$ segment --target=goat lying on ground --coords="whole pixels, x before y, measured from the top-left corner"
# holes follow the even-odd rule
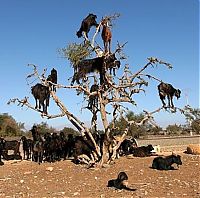
[[[113,187],[117,189],[123,189],[131,191],[135,191],[135,189],[132,189],[128,187],[128,177],[126,173],[124,172],[120,172],[118,175],[117,179],[113,179],[108,181],[108,183],[107,187]]]
[[[172,155],[164,157],[159,156],[159,157],[154,158],[152,165],[153,170],[154,169],[161,170],[174,170],[174,167],[172,167],[172,164],[176,163],[178,167],[178,165],[182,165],[181,156],[179,155],[172,154]]]
[[[13,150],[13,155],[20,155],[19,146],[20,148],[20,142],[16,140],[6,141],[5,139],[3,151],[4,154],[8,154],[8,150]]]
[[[178,100],[178,98],[180,98],[181,91],[178,89],[176,89],[170,84],[165,83],[161,82],[158,86],[159,95],[163,105],[164,108],[166,105],[164,101],[166,96],[167,96],[168,100],[168,106],[173,108],[174,107],[173,100],[173,96],[176,96]]]
[[[152,145],[147,145],[149,146],[134,147],[133,146],[130,150],[130,153],[134,155],[132,156],[139,157],[147,157],[152,155],[152,152],[154,149]]]
[[[16,140],[7,141],[2,138],[0,138],[0,157],[1,158],[1,154],[5,160],[11,160],[18,159],[16,160],[22,159],[20,153],[19,149],[20,145],[20,142]],[[13,152],[13,154],[8,154],[9,152],[7,151],[12,150]],[[1,159],[0,160],[1,163]]]
[[[93,14],[90,13],[86,18],[82,21],[81,26],[79,30],[76,34],[78,37],[78,38],[82,37],[82,33],[83,31],[88,39],[88,32],[89,32],[91,27],[94,26],[96,26],[97,28],[98,25],[96,21],[97,16]]]
[[[130,139],[126,138],[127,139],[124,139],[117,151],[117,153],[121,156],[125,155],[129,155],[132,150],[137,147],[136,143],[134,138]]]
[[[41,104],[43,108],[43,112],[46,113],[47,113],[47,108],[49,105],[49,101],[50,97],[49,88],[41,84],[37,83],[36,85],[31,88],[32,95],[34,96],[36,104],[35,109],[37,109],[38,107],[38,102],[36,101],[39,101],[39,105],[39,109],[41,109]]]
[[[3,156],[5,160],[22,160],[22,156],[21,155],[9,154],[9,155],[6,153],[5,152]]]

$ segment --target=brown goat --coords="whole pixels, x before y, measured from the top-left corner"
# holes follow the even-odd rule
[[[111,53],[111,44],[112,34],[109,27],[108,28],[108,23],[107,19],[104,19],[102,22],[103,30],[102,28],[102,33],[101,35],[103,40],[105,52],[107,52],[108,50],[108,46],[109,44],[109,53]]]

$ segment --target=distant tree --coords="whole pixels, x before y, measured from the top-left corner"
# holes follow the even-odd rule
[[[179,126],[175,124],[173,125],[168,125],[166,128],[167,133],[170,135],[180,135],[182,131],[182,128],[180,124]]]
[[[164,133],[160,133],[163,131],[162,127],[157,126],[155,127],[151,127],[150,125],[149,131],[148,129],[147,133],[153,135],[159,135]]]
[[[191,126],[192,132],[193,130],[196,134],[200,134],[200,119],[196,119],[192,121]]]
[[[184,110],[184,114],[186,118],[188,124],[188,128],[192,130],[194,132],[198,134],[200,134],[200,109],[198,108],[192,108],[192,107],[188,105],[186,106],[185,106]]]
[[[58,132],[55,128],[51,127],[45,122],[41,122],[40,124],[36,124],[36,126],[37,126],[40,133],[40,134],[44,135],[46,133],[58,133]]]
[[[124,118],[123,116],[118,119],[115,123],[115,130],[112,131],[113,135],[121,135],[126,128],[127,127],[127,123],[126,119],[128,119],[128,121],[135,121],[137,123],[141,122],[144,118],[146,116],[142,113],[136,114],[133,112],[132,111],[128,111]],[[147,123],[146,124],[139,126],[135,125],[137,124],[132,124],[129,128],[128,132],[127,133],[128,136],[133,136],[131,137],[139,138],[141,136],[146,134],[148,126]]]
[[[7,136],[21,136],[23,132],[24,128],[24,123],[17,123],[15,119],[10,115],[6,113],[2,113],[4,114],[0,114],[0,136],[6,137]]]

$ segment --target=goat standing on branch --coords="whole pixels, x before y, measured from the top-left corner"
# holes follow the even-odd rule
[[[88,109],[92,109],[91,110],[98,108],[98,97],[96,93],[95,95],[91,95],[89,96]],[[90,92],[91,94],[95,92],[98,92],[99,88],[99,85],[97,84],[93,84],[90,89]]]
[[[101,86],[105,81],[105,77],[106,71],[107,69],[111,69],[110,70],[117,67],[118,69],[120,66],[120,61],[117,60],[115,56],[115,54],[110,54],[110,55],[99,57],[91,59],[86,59],[81,61],[75,66],[74,67],[75,72],[72,80],[71,85],[73,85],[75,81],[79,84],[80,84],[80,79],[85,79],[87,74],[97,71],[100,75],[100,82]]]
[[[48,76],[47,81],[51,81],[51,83],[53,83],[51,87],[51,90],[56,92],[56,88],[54,84],[57,84],[57,70],[54,69],[54,67],[51,71],[51,74]]]
[[[103,39],[105,53],[109,52],[108,51],[108,49],[110,54],[111,52],[111,44],[112,34],[109,27],[108,26],[108,18],[107,20],[106,18],[102,20],[102,25],[103,27],[101,37],[102,35],[102,41]],[[109,49],[108,48],[109,46]]]
[[[98,25],[96,21],[97,16],[93,14],[90,13],[86,18],[82,21],[81,26],[79,30],[76,34],[78,37],[78,38],[82,37],[82,33],[86,34],[85,35],[85,37],[88,41],[88,32],[89,32],[91,27],[94,26],[98,27]]]
[[[39,109],[41,109],[41,104],[43,108],[43,113],[46,113],[47,115],[47,108],[49,105],[50,94],[49,89],[48,87],[43,85],[39,83],[38,82],[35,86],[31,87],[31,92],[35,99],[36,104],[35,109],[37,109],[38,107],[38,102],[36,101],[39,101],[39,105]]]
[[[168,105],[170,109],[170,107],[174,108],[173,100],[173,96],[176,96],[178,100],[178,98],[180,98],[181,91],[179,89],[175,89],[171,84],[169,84],[161,82],[158,86],[159,95],[163,105],[164,108],[166,105],[164,101],[165,100],[165,96],[167,96],[168,100]]]

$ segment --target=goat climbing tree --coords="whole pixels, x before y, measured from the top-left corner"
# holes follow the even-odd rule
[[[85,163],[101,166],[106,163],[111,163],[116,157],[116,152],[122,142],[126,136],[131,125],[141,126],[147,122],[156,125],[153,118],[153,114],[157,113],[165,107],[160,107],[150,112],[144,110],[145,117],[139,122],[133,120],[129,120],[124,116],[127,110],[125,103],[128,103],[134,106],[138,103],[133,98],[134,94],[139,94],[145,92],[145,88],[148,84],[149,79],[160,80],[156,77],[150,74],[145,74],[144,71],[149,67],[154,68],[155,65],[163,65],[168,68],[172,68],[171,64],[154,57],[147,58],[146,64],[140,68],[138,72],[132,73],[128,64],[123,65],[124,59],[126,59],[123,49],[127,43],[121,44],[116,42],[116,48],[112,54],[104,50],[104,48],[98,43],[96,41],[103,22],[107,21],[110,26],[112,25],[114,21],[121,15],[115,14],[113,15],[104,17],[97,26],[93,36],[89,40],[84,33],[82,38],[80,38],[81,43],[71,43],[65,48],[60,49],[60,53],[69,60],[74,70],[74,74],[78,75],[76,70],[79,63],[89,57],[97,58],[98,57],[104,57],[104,60],[114,54],[121,63],[120,70],[122,72],[118,72],[116,76],[109,72],[108,69],[118,69],[114,67],[108,67],[106,60],[103,65],[105,71],[103,74],[105,78],[104,82],[100,84],[99,77],[99,72],[92,71],[84,74],[84,76],[79,84],[75,84],[64,85],[58,83],[53,85],[57,88],[57,93],[50,88],[52,83],[47,79],[46,70],[40,75],[38,71],[38,66],[33,64],[29,64],[33,69],[33,73],[26,77],[29,78],[37,78],[41,84],[49,88],[50,96],[59,108],[61,113],[54,115],[49,112],[45,113],[39,109],[35,109],[33,105],[29,102],[29,98],[20,99],[16,98],[9,101],[9,103],[14,102],[22,106],[25,106],[41,114],[41,116],[49,119],[53,119],[66,116],[68,119],[86,140],[92,142],[94,150],[91,153],[90,157],[86,156],[81,158]],[[67,90],[72,89],[81,97],[83,96],[86,102],[91,100],[89,99],[95,99],[95,105],[90,106],[91,104],[87,106],[83,111],[91,111],[92,114],[91,119],[91,126],[89,127],[79,118],[74,114],[76,113],[68,111],[68,105],[63,103],[61,99],[57,95],[58,89],[63,89]],[[111,135],[113,131],[119,130],[118,129],[115,124],[116,120],[120,117],[122,117],[127,121],[127,126],[118,137]],[[94,138],[93,134],[97,133],[98,129],[97,121],[102,122],[103,128],[103,137],[102,144],[98,144]],[[91,91],[91,86],[94,84],[98,85],[96,90]],[[118,73],[122,73],[120,77]],[[82,71],[84,73],[84,67]]]

